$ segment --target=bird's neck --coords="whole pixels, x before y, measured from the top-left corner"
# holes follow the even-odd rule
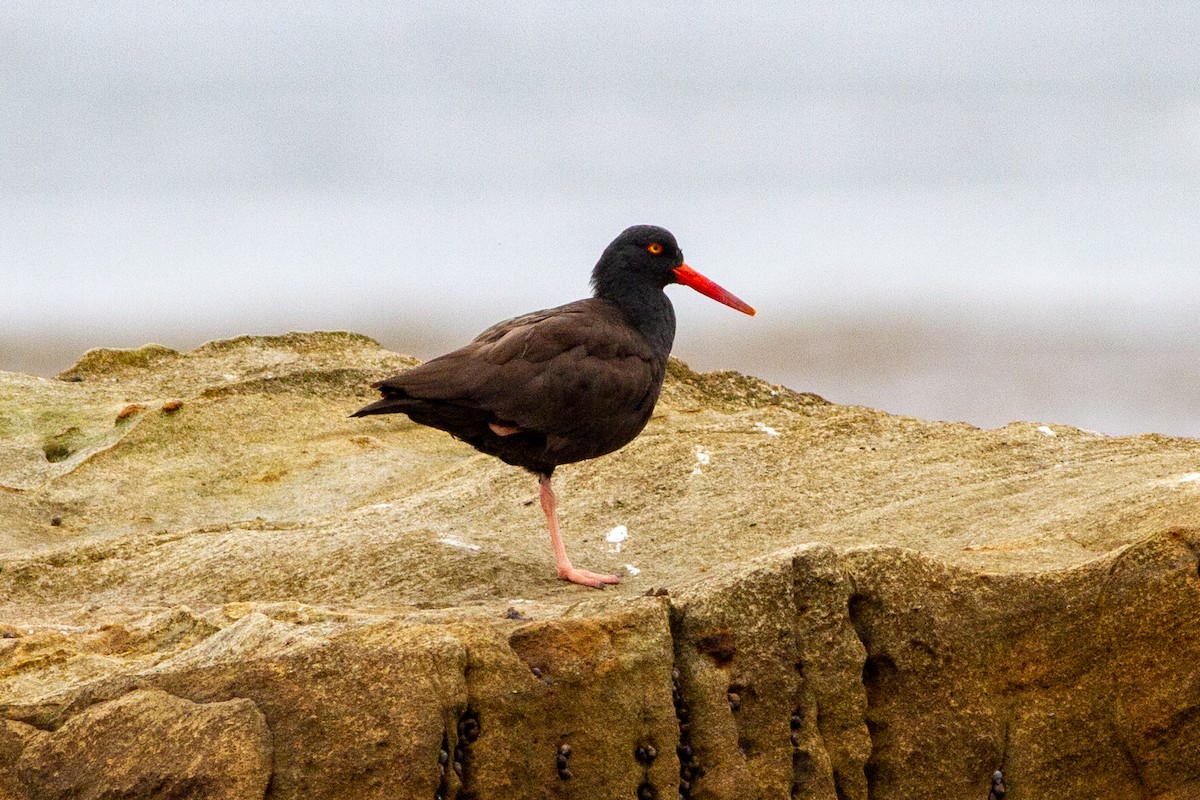
[[[673,344],[676,326],[675,314],[670,300],[661,288],[653,286],[627,287],[618,292],[597,292],[597,296],[614,305],[623,312],[629,325],[639,331],[651,346],[657,356],[665,363]]]

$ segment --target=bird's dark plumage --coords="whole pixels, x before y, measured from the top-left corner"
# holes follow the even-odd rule
[[[593,458],[616,450],[634,438],[646,424],[658,398],[665,372],[666,353],[656,353],[644,337],[625,324],[619,308],[594,298],[518,317],[490,328],[466,346],[376,384],[385,397],[354,414],[404,413],[416,422],[448,432],[484,452],[539,474],[550,475],[557,465]],[[488,425],[519,428],[516,434],[498,435]]]
[[[615,451],[636,437],[648,422],[660,393],[675,330],[675,314],[663,288],[679,281],[751,315],[754,310],[689,268],[672,234],[656,226],[634,226],[621,233],[604,251],[591,276],[595,297],[524,315],[493,325],[466,346],[373,385],[381,390],[384,398],[355,412],[354,416],[402,413],[419,423],[446,431],[483,452],[541,475],[542,495],[562,578],[595,585],[617,579],[572,569],[559,539],[549,478],[558,465],[597,457]]]

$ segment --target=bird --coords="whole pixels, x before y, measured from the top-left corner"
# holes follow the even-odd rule
[[[538,479],[540,504],[546,519],[559,579],[596,588],[621,582],[620,576],[593,572],[575,567],[567,556],[557,518],[557,500],[550,481],[557,466],[608,455],[632,441],[647,425],[660,394],[676,329],[675,311],[664,290],[669,284],[682,284],[752,317],[756,310],[688,265],[674,236],[663,227],[637,224],[624,230],[604,249],[591,274],[593,297],[507,319],[490,327],[465,346],[371,385],[382,393],[382,398],[352,413],[353,417],[400,413],[417,423],[447,432],[484,453],[533,473]]]

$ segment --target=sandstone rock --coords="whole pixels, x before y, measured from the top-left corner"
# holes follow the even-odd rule
[[[679,733],[670,695],[672,642],[666,606],[658,601],[642,600],[625,607],[509,626],[507,638],[501,629],[485,635],[477,629],[470,631],[468,673],[468,714],[477,719],[481,732],[475,742],[466,741],[468,756],[463,792],[481,798],[538,798],[568,793],[583,796],[636,797],[639,785],[647,784],[668,797],[679,773],[674,748]],[[555,758],[564,744],[570,748],[568,781],[560,778]],[[647,763],[637,761],[637,748],[650,746],[658,755]]]
[[[39,731],[30,725],[10,720],[1,720],[0,725],[0,800],[22,800],[26,795],[26,786],[23,781],[19,781],[16,772],[16,765],[25,746],[38,735]]]
[[[439,783],[437,756],[442,737],[457,709],[465,706],[463,680],[465,653],[457,641],[438,630],[408,628],[401,637],[364,646],[348,641],[328,640],[278,649],[267,647],[245,659],[240,652],[216,663],[160,669],[147,677],[152,684],[199,702],[215,702],[231,697],[249,697],[262,712],[271,730],[274,747],[271,792],[273,798],[355,797],[362,798],[432,797]]]
[[[794,780],[790,720],[800,707],[802,677],[795,667],[800,658],[791,561],[784,557],[767,563],[750,564],[714,579],[702,592],[683,594],[676,607],[675,624],[676,647],[675,664],[679,674],[687,727],[684,738],[693,751],[692,769],[703,771],[687,780],[696,796],[785,796]],[[736,704],[730,702],[730,694],[738,695]]]
[[[850,616],[854,585],[833,548],[812,545],[799,547],[792,553],[793,594],[798,657],[793,667],[802,679],[801,696],[790,725],[797,737],[793,759],[796,797],[838,800],[868,796],[865,769],[873,747],[867,724],[867,697],[862,678],[867,653]]]
[[[54,731],[30,736],[16,763],[17,796],[37,800],[56,798],[86,799],[115,797],[244,799],[264,796],[270,776],[271,751],[270,732],[254,704],[246,699],[199,705],[153,690],[143,690],[86,709]]]
[[[766,798],[986,797],[993,770],[1004,769],[1010,798],[1200,798],[1200,596],[1200,441],[1152,436],[1112,438],[1060,426],[1018,423],[990,431],[837,405],[732,373],[698,375],[672,361],[661,405],[645,434],[619,453],[556,473],[565,534],[578,563],[629,575],[602,595],[556,581],[531,478],[404,419],[349,420],[346,415],[372,394],[366,384],[412,362],[353,334],[294,334],[216,342],[195,350],[92,351],[59,382],[0,374],[0,800],[83,795],[99,759],[114,759],[113,790],[126,797],[408,798],[474,800],[553,797]],[[47,461],[44,443],[74,426],[66,458]],[[619,524],[629,531],[619,549],[604,534]]]

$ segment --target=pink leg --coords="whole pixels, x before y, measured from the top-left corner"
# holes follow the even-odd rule
[[[556,499],[552,490],[549,477],[543,476],[539,478],[540,501],[548,523],[551,541],[556,560],[558,577],[564,580],[596,588],[604,588],[605,584],[620,583],[620,576],[599,574],[573,567],[568,557],[559,531],[556,513]]]

